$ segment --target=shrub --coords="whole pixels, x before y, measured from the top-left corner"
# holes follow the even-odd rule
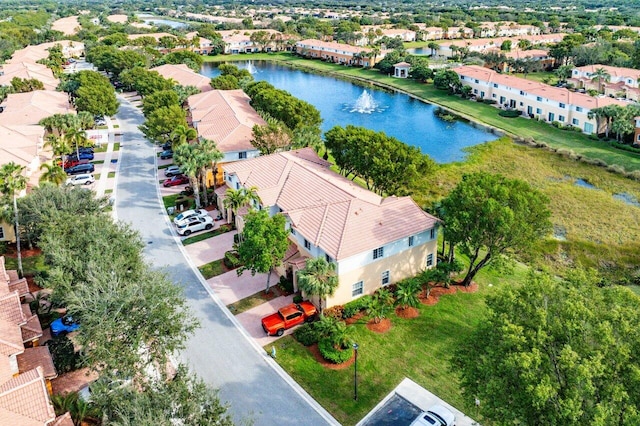
[[[595,134],[592,134],[588,135],[588,137],[589,139],[598,141],[599,139],[599,137]]]
[[[325,316],[334,318],[339,319],[343,318],[343,306],[341,305],[338,305],[331,307],[324,310],[323,313]]]
[[[353,350],[350,346],[345,349],[339,349],[335,348],[331,340],[326,338],[318,341],[318,348],[320,352],[324,359],[333,363],[338,364],[343,363],[347,361],[351,358],[353,354]]]
[[[628,145],[617,142],[611,142],[611,145],[616,148],[630,152],[636,153],[640,153],[640,148],[638,148]]]
[[[240,259],[239,261],[238,253],[235,251],[226,251],[224,257],[223,262],[226,267],[230,269],[234,269],[240,266],[241,264]]]
[[[506,118],[513,118],[518,117],[521,115],[521,111],[515,110],[501,110],[500,112],[499,110],[499,115]]]
[[[288,279],[284,276],[280,276],[280,279],[278,285],[282,290],[288,294],[294,293],[293,292],[293,281],[289,279]]]
[[[234,244],[239,244],[239,234],[235,234],[233,238]]]
[[[482,102],[489,105],[493,105],[497,103],[495,100],[491,99],[482,99]]]
[[[307,323],[309,324],[304,324],[296,329],[293,334],[295,339],[299,342],[305,346],[310,346],[318,342],[320,336],[317,330],[316,331],[315,323]]]
[[[343,306],[343,317],[344,319],[353,317],[354,315],[363,310],[366,309],[370,302],[372,296],[365,295],[355,300],[350,302],[349,302]]]
[[[75,370],[79,365],[79,355],[74,350],[73,342],[66,336],[62,335],[54,337],[46,343],[49,348],[56,371],[60,374]]]
[[[614,173],[623,174],[625,173],[625,171],[624,167],[616,164],[612,164],[607,167],[607,171]]]
[[[303,297],[300,295],[295,295],[293,298],[293,303],[301,303],[303,301]]]
[[[3,255],[8,252],[7,251],[8,243],[5,241],[1,241],[0,244],[0,255]]]

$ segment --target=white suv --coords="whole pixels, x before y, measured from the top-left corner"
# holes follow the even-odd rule
[[[209,212],[204,209],[197,209],[195,210],[187,210],[177,215],[173,220],[174,224],[178,226],[187,223],[190,219],[194,218],[209,217]]]
[[[210,215],[205,217],[193,217],[189,219],[182,224],[177,226],[177,231],[179,235],[185,236],[189,236],[191,233],[204,230],[210,230],[214,227],[213,219]]]
[[[425,412],[423,412],[412,422],[410,426],[455,426],[455,415],[447,408],[441,405],[434,405]]]
[[[79,174],[68,178],[66,181],[66,185],[74,185],[72,186],[81,185],[89,185],[94,183],[95,179],[93,175],[91,174]]]

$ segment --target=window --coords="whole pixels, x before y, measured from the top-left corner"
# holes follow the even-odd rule
[[[291,227],[290,230],[291,230],[291,234],[295,236],[296,234],[296,233],[295,229]]]
[[[558,117],[558,121],[563,122],[565,121],[565,117],[563,115],[559,115]]]
[[[239,190],[240,189],[240,185],[239,182],[236,182],[236,186],[235,184],[236,188],[236,190]]]
[[[584,132],[589,134],[593,133],[593,124],[589,123],[584,123]]]
[[[537,98],[536,96],[536,100],[540,102],[541,100],[542,102],[542,98],[538,96]]]
[[[494,82],[493,86],[494,88],[498,88],[498,84],[495,84]]]
[[[475,81],[476,84],[479,84],[479,80],[477,78]]]
[[[435,239],[436,235],[436,231],[435,227],[433,228],[431,228],[430,233],[430,239]]]
[[[523,107],[522,106],[524,105],[523,102],[519,102],[519,106]]]
[[[311,250],[311,245],[309,241],[305,239],[304,241],[304,245],[305,249],[310,250]]]
[[[525,92],[524,91],[520,91],[519,94],[523,96],[525,95]]]
[[[481,98],[484,98],[485,97],[485,93],[486,92],[482,91],[480,93]]]
[[[373,258],[374,260],[383,257],[384,253],[383,247],[379,247],[379,248],[373,250]]]
[[[473,89],[473,93],[476,94],[478,93],[478,90],[477,89]]]
[[[4,229],[1,225],[0,228],[0,239],[4,239],[5,237],[4,233]]]
[[[408,239],[408,246],[411,247],[414,245],[414,236],[410,236]]]
[[[555,114],[550,112],[548,115],[548,121],[551,122],[555,121]]]
[[[496,94],[492,94],[492,98],[496,98]]]
[[[332,263],[333,261],[332,257],[331,257],[327,254],[325,254],[325,259],[327,263]]]
[[[247,157],[247,153],[245,152],[239,152],[238,154],[238,158],[241,159],[246,159]]]
[[[566,108],[566,105],[563,103],[559,103],[559,107],[562,108]]]
[[[543,111],[539,108],[536,108],[536,114],[541,114],[542,112]]]
[[[576,111],[578,112],[582,112],[583,108],[582,110],[582,107],[576,107]]]
[[[383,286],[389,284],[390,282],[390,272],[389,270],[382,272],[381,283]]]
[[[579,120],[574,118],[573,120],[572,118],[572,124],[578,126],[579,124]]]
[[[433,266],[433,254],[431,253],[427,255],[426,264],[427,267]]]
[[[355,297],[363,294],[363,281],[359,281],[359,282],[353,284],[352,287],[352,297]]]

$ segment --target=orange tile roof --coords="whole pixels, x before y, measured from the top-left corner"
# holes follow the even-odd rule
[[[36,424],[43,425],[55,420],[55,411],[49,399],[44,379],[43,372],[41,367],[36,368],[11,379],[0,386],[0,424],[13,425],[25,425]]]
[[[70,17],[61,18],[57,20],[52,23],[52,30],[59,31],[66,35],[73,35],[77,33],[80,26],[80,24],[78,20],[78,16],[68,16]]]
[[[357,185],[350,180],[331,171],[327,163],[316,156],[311,148],[279,153],[224,165],[225,172],[236,175],[244,187],[256,186],[262,203],[267,206],[277,205],[290,219],[292,226],[307,239],[338,261],[362,252],[432,228],[438,220],[424,211],[409,197],[382,197]]]
[[[4,279],[8,284],[10,280],[10,278],[7,272],[5,264],[5,258],[4,256],[0,256],[0,279]]]
[[[0,357],[0,385],[13,378],[13,373],[10,361],[9,356],[3,353]]]
[[[21,325],[21,330],[23,342],[30,342],[38,339],[43,336],[43,332],[41,324],[37,315],[29,314],[27,318],[26,324]],[[30,310],[28,305],[25,304],[26,308]]]
[[[62,415],[57,417],[54,422],[49,426],[74,426],[74,424],[71,416],[69,412],[66,412],[66,413]]]
[[[573,68],[574,70],[578,70],[584,73],[595,73],[598,69],[602,68],[612,77],[616,77],[620,78],[627,77],[638,79],[640,78],[640,70],[636,69],[610,66],[598,64],[589,65],[580,67]]]
[[[0,319],[0,355],[8,357],[14,355],[24,352],[24,344],[23,344],[21,331],[19,326],[8,321]]]
[[[26,279],[27,278],[23,278],[18,280],[12,281],[9,283],[8,288],[9,292],[14,292],[14,291],[18,292],[18,295],[22,297],[29,293],[28,283]]]
[[[60,82],[59,79],[54,76],[52,70],[41,64],[33,62],[14,62],[12,63],[2,65],[2,75],[0,75],[0,85],[5,86],[10,86],[12,78],[31,79],[36,79],[43,83],[45,90],[55,90]]]
[[[24,93],[9,94],[3,104],[5,108],[4,112],[0,113],[0,124],[5,125],[13,125],[36,124],[42,119],[58,113],[65,114],[74,112],[67,94],[62,92],[41,90]]]
[[[356,46],[354,46],[342,43],[332,42],[327,42],[315,39],[306,39],[297,42],[296,45],[303,48],[307,48],[321,50],[334,50],[339,51],[336,53],[347,53],[354,54],[364,52],[370,52],[372,49]]]
[[[187,65],[183,64],[173,65],[175,64],[166,64],[151,69],[151,71],[156,71],[165,78],[172,79],[177,83],[183,86],[195,86],[203,92],[212,90],[210,83],[211,79],[193,71]]]
[[[55,369],[50,351],[48,346],[39,346],[35,347],[25,348],[24,352],[18,355],[17,358],[18,368],[20,372],[25,372],[36,368],[37,367],[41,367],[45,378],[49,380],[55,378],[58,374]]]
[[[213,90],[199,94],[190,96],[187,101],[193,121],[199,136],[215,141],[219,150],[224,153],[238,151],[251,150],[255,149],[251,143],[253,137],[252,130],[254,125],[265,125],[266,123],[250,105],[250,98],[241,90]]]
[[[25,316],[21,306],[20,298],[17,292],[13,292],[0,297],[0,319],[11,323],[17,325],[25,324],[27,320],[26,316]]]

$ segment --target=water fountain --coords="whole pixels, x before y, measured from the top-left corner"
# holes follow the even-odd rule
[[[378,104],[374,101],[372,97],[365,89],[362,94],[359,96],[350,112],[354,112],[363,113],[369,114],[377,110]]]
[[[246,67],[247,71],[252,75],[257,73],[257,69],[255,67],[252,62],[248,62],[247,66]]]

